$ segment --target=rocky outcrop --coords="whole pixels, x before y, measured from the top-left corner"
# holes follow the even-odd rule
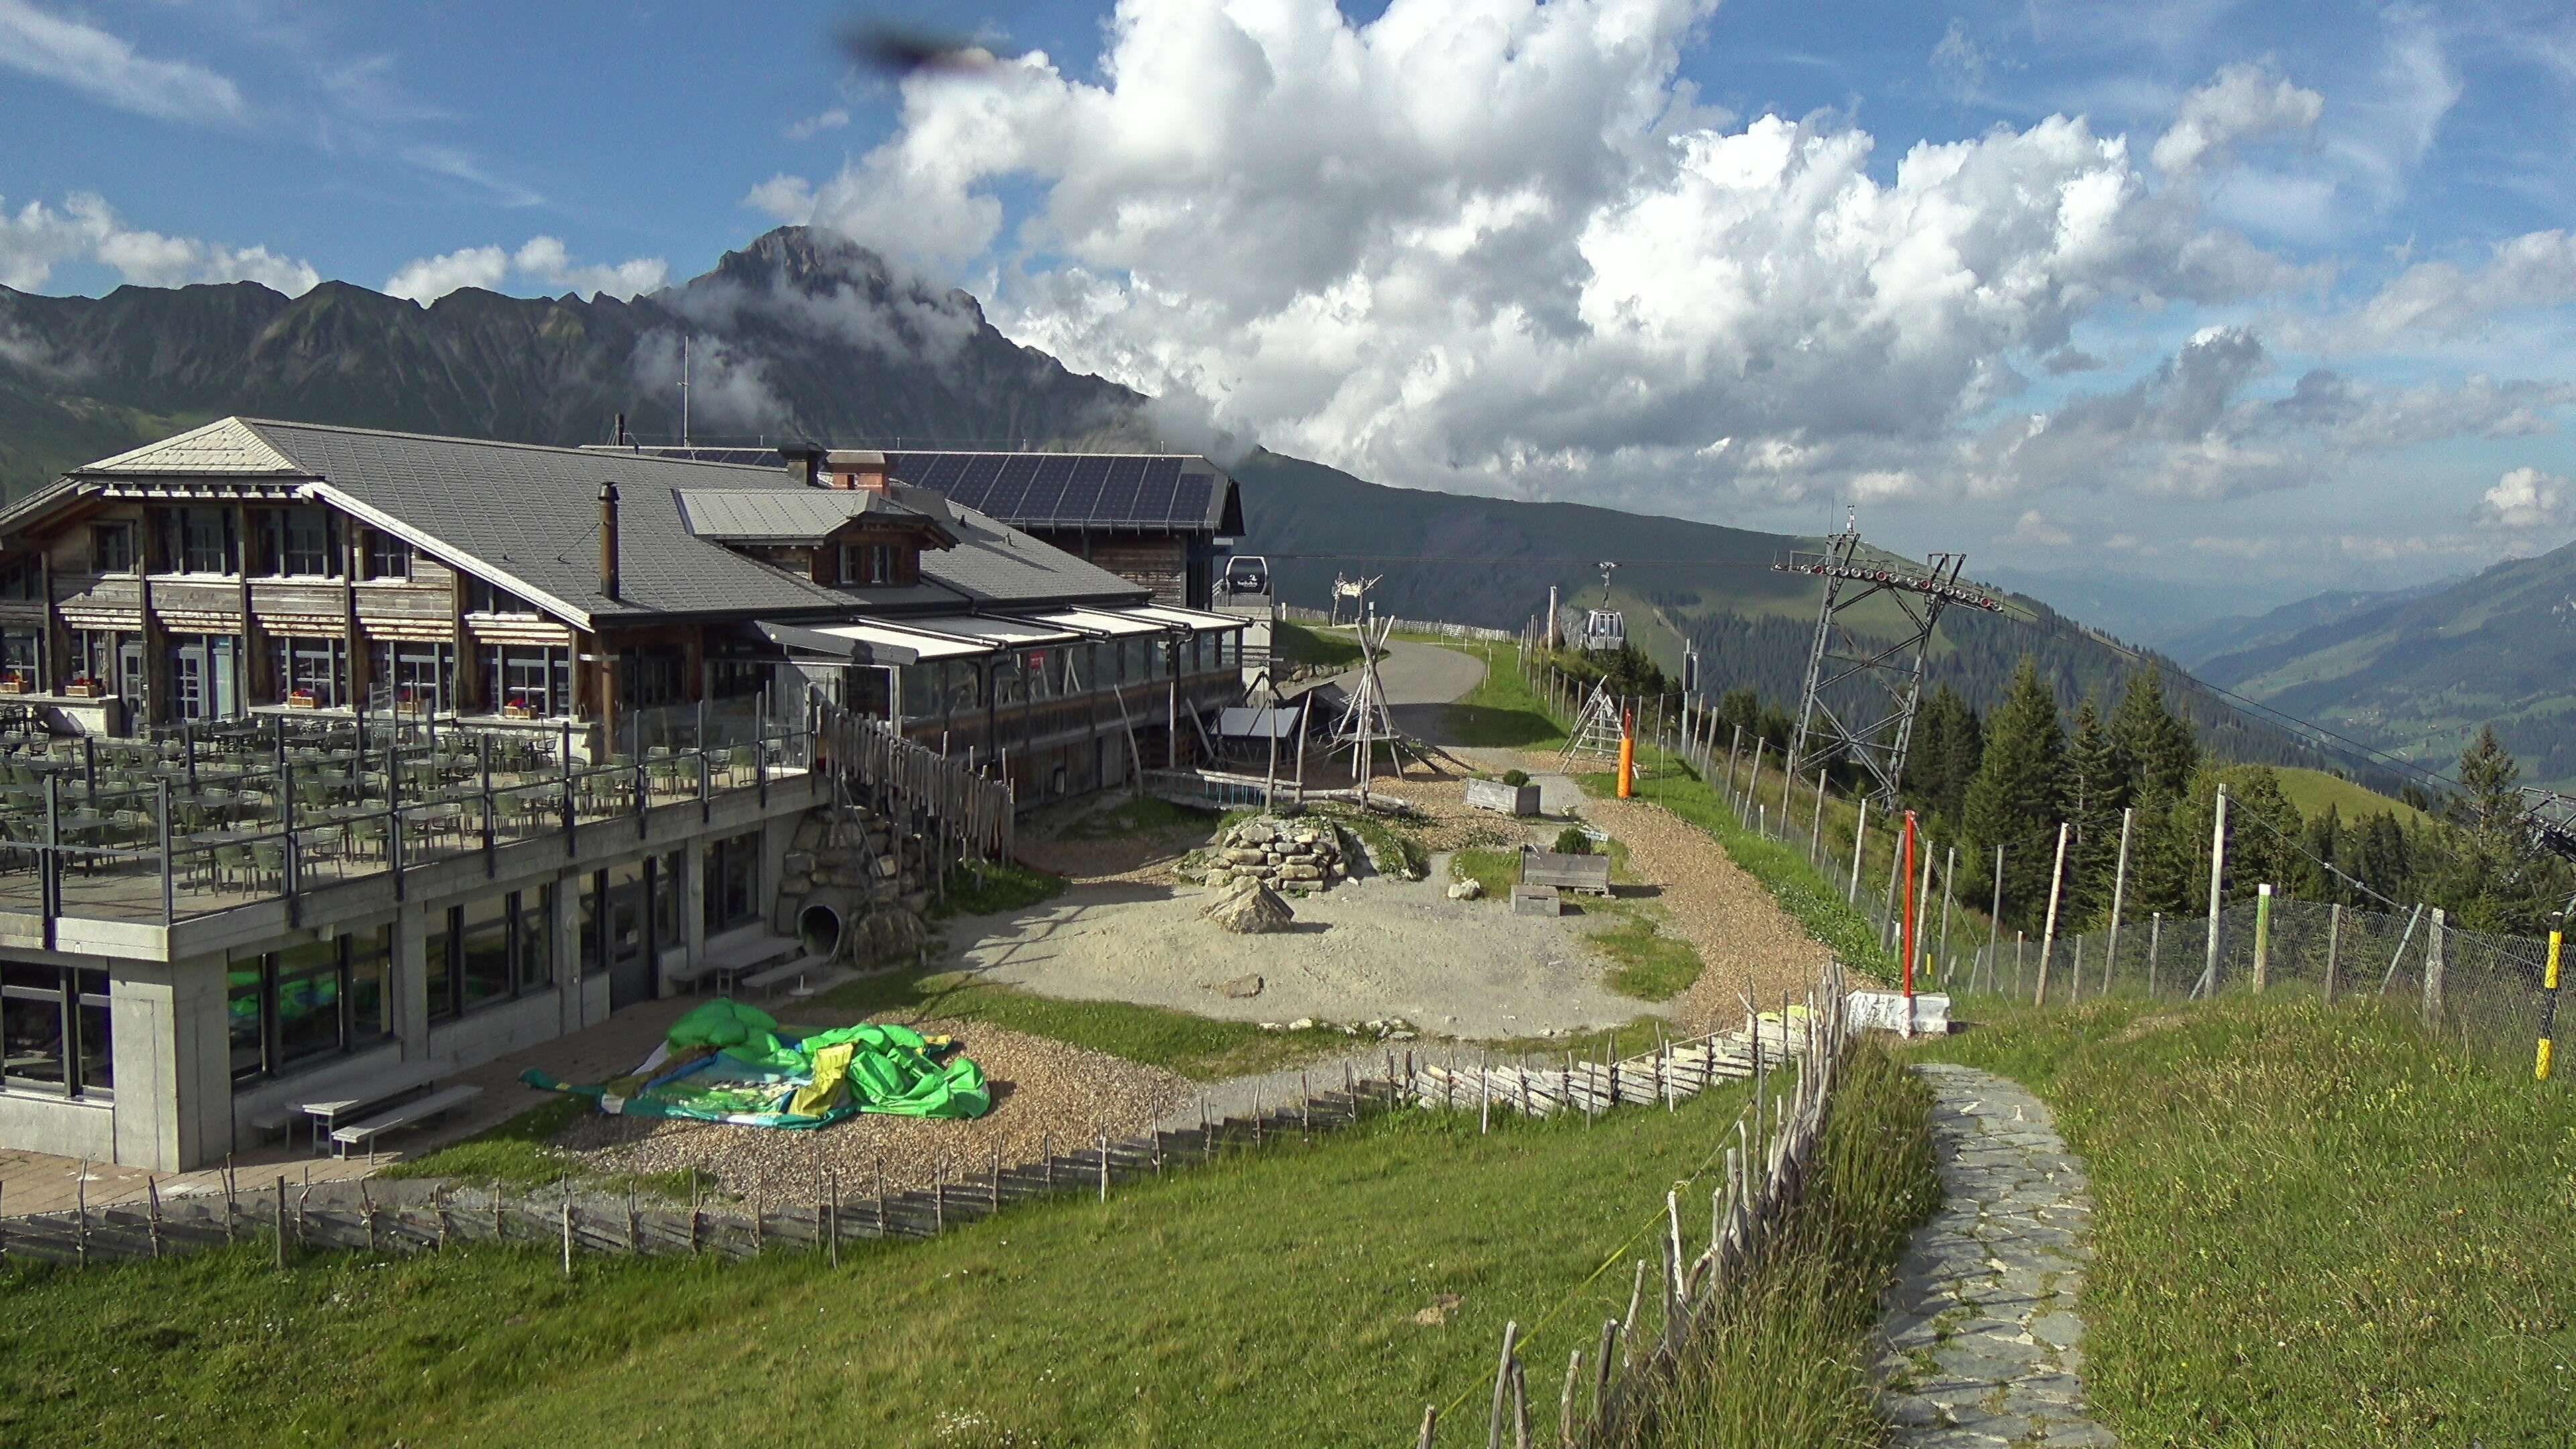
[[[1259,816],[1235,824],[1214,844],[1205,882],[1222,888],[1244,880],[1275,889],[1300,893],[1325,889],[1350,875],[1339,830],[1328,821]]]

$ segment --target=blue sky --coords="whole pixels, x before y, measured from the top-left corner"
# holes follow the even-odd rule
[[[290,290],[334,277],[430,299],[452,286],[630,292],[682,279],[782,219],[834,227],[937,280],[968,286],[1013,336],[1169,399],[1169,420],[1414,486],[1599,501],[1763,527],[1811,528],[1854,503],[1875,537],[1994,563],[2126,572],[2267,602],[2321,586],[2439,577],[2576,538],[2571,180],[2576,20],[2563,5],[2039,1],[1938,7],[1687,0],[1128,1],[1127,5],[846,6],[114,4],[0,0],[0,282],[51,293],[250,276]],[[893,80],[852,69],[834,35],[860,17],[978,36],[1002,55],[986,78]]]

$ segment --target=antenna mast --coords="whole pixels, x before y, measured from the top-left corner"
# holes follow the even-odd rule
[[[682,408],[682,443],[684,447],[689,446],[690,420],[689,404],[690,382],[690,338],[684,333],[683,340],[683,373],[680,385]]]

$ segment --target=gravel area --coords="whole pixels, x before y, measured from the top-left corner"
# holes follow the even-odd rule
[[[1642,887],[1653,890],[1664,912],[1663,927],[1693,944],[1706,968],[1699,980],[1671,1005],[1684,1032],[1704,1031],[1742,1022],[1744,994],[1777,1007],[1782,992],[1803,993],[1830,962],[1830,953],[1776,903],[1767,887],[1738,866],[1713,837],[1654,805],[1635,800],[1585,799],[1576,812],[1628,848],[1628,871]],[[1552,757],[1530,756],[1522,768],[1551,765]]]
[[[662,1119],[584,1116],[555,1140],[587,1170],[602,1173],[659,1173],[698,1168],[712,1189],[804,1201],[816,1196],[816,1184],[837,1171],[845,1197],[874,1196],[879,1171],[888,1192],[929,1186],[942,1171],[948,1180],[989,1173],[996,1151],[1005,1166],[1039,1160],[1049,1142],[1061,1154],[1106,1132],[1113,1137],[1142,1131],[1187,1104],[1195,1121],[1195,1086],[1175,1074],[1051,1040],[980,1023],[927,1019],[912,1024],[926,1035],[953,1034],[985,1072],[995,1099],[988,1115],[970,1122],[863,1115],[818,1130],[797,1131]]]

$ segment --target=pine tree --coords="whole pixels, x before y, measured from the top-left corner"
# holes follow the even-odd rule
[[[2449,858],[2433,876],[2426,893],[2449,908],[2462,928],[2481,931],[2539,930],[2556,902],[2563,873],[2532,842],[2524,823],[2519,764],[2487,725],[2460,757],[2457,773],[2462,789],[2447,806]]]
[[[2004,847],[2003,909],[2007,920],[2028,923],[2044,910],[2062,801],[2059,787],[2064,739],[2055,700],[2040,679],[2034,660],[2025,657],[2008,693],[1988,722],[1982,761],[1963,798],[1963,832],[1979,867],[1980,886],[1991,887],[1991,855],[1997,845]]]
[[[2069,857],[2061,922],[2086,924],[2107,920],[2116,872],[2121,814],[2129,800],[2130,782],[2113,740],[2089,694],[2079,707],[2074,735],[2066,750],[2063,772],[2066,817],[2076,826]]]
[[[2132,796],[2142,798],[2153,794],[2177,799],[2188,790],[2199,753],[2190,725],[2173,714],[2164,697],[2160,669],[2153,666],[2131,677],[2109,724],[2115,750],[2132,775]]]

